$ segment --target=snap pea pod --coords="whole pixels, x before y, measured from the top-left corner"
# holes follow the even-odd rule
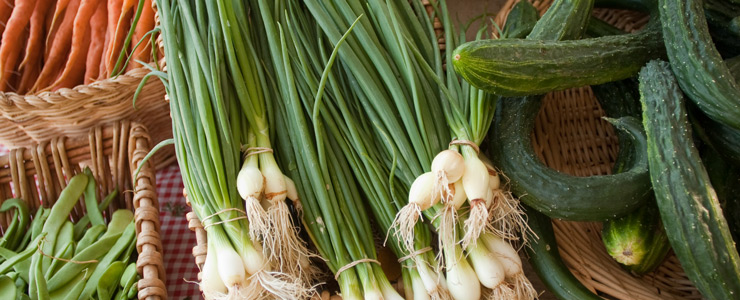
[[[116,242],[121,236],[120,234],[115,234],[100,239],[84,250],[74,256],[72,260],[80,262],[83,261],[96,260],[103,256]],[[92,267],[95,263],[86,264],[74,263],[69,263],[65,265],[49,279],[48,284],[49,291],[55,291],[69,282],[73,277],[84,269]]]
[[[105,223],[101,212],[99,208],[98,208],[96,188],[96,182],[93,175],[91,170],[89,168],[85,168],[84,173],[88,178],[87,185],[84,194],[84,200],[86,208],[86,215],[89,218],[92,225],[104,225]]]
[[[78,254],[92,244],[104,233],[106,229],[106,225],[96,225],[87,230],[84,235],[79,241],[75,250],[75,255]]]
[[[71,259],[74,255],[74,241],[69,241],[64,247],[54,254],[55,257],[63,259]],[[51,263],[49,268],[46,270],[45,277],[48,280],[65,262],[61,260],[55,259]]]
[[[115,262],[111,263],[109,267],[103,272],[97,284],[96,291],[97,289],[97,299],[104,300],[109,300],[113,298],[114,294],[125,268],[125,264],[119,260]]]
[[[103,274],[107,269],[119,256],[126,248],[131,243],[135,240],[135,235],[136,235],[134,222],[131,222],[126,228],[122,235],[115,244],[100,261],[90,277],[80,298],[86,299],[92,295],[95,292],[97,285]]]
[[[0,276],[0,299],[16,299],[18,291],[16,286],[14,280],[7,276]]]
[[[123,273],[121,277],[120,283],[121,291],[125,291],[129,289],[137,280],[137,276],[138,276],[135,263],[130,263],[126,268]]]
[[[74,229],[75,235],[75,239],[79,239],[85,232],[85,230],[90,223],[90,217],[86,214],[76,223]],[[118,190],[113,190],[109,195],[104,198],[102,202],[98,206],[98,210],[102,212],[102,211],[106,210],[112,201],[118,194]]]
[[[60,289],[51,293],[51,300],[78,300],[83,289],[87,279],[87,275],[89,275],[89,271],[78,274],[67,286],[67,289]]]
[[[127,298],[130,299],[135,299],[136,296],[138,292],[138,282],[135,282],[129,289],[127,292]]]
[[[110,222],[107,230],[103,237],[106,237],[110,235],[114,235],[122,233],[132,221],[134,216],[132,211],[126,210],[121,209],[114,212]]]
[[[0,207],[0,212],[6,212],[12,208],[16,208],[11,226],[7,230],[5,235],[0,241],[0,246],[6,247],[10,249],[17,250],[18,244],[22,237],[19,230],[25,230],[25,229],[30,221],[29,211],[27,203],[21,199],[14,198],[6,200]]]
[[[55,248],[57,236],[61,227],[68,217],[72,209],[83,192],[88,180],[87,176],[83,174],[78,174],[71,179],[68,185],[61,193],[57,201],[51,209],[50,215],[44,224],[42,231],[47,233],[46,240],[42,247],[43,253],[53,253]],[[41,264],[42,270],[46,270],[51,263],[51,259],[47,257],[41,257]]]

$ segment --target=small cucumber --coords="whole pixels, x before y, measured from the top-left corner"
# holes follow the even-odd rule
[[[706,299],[736,299],[740,292],[740,259],[716,194],[694,144],[683,95],[667,62],[654,61],[647,64],[641,71],[639,76],[644,125],[647,134],[650,175],[661,216],[669,241],[686,274]]]
[[[642,275],[655,269],[663,262],[670,250],[670,246],[661,221],[659,212],[653,201],[626,216],[605,222],[602,231],[602,240],[609,254],[622,266],[638,275]]]

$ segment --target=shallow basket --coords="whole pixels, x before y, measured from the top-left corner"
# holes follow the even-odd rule
[[[546,95],[536,121],[532,137],[534,149],[542,160],[549,166],[567,174],[578,176],[589,176],[610,174],[618,151],[618,140],[612,126],[601,118],[605,115],[589,86],[562,91],[552,92]],[[641,277],[634,276],[623,269],[608,255],[601,239],[601,222],[576,222],[553,220],[553,226],[562,258],[573,274],[591,291],[605,298],[625,300],[660,299],[703,299],[683,271],[676,257],[672,252],[658,269]],[[632,32],[644,26],[649,17],[643,14],[624,10],[602,9],[594,9],[595,16],[627,32]],[[520,0],[508,0],[494,20],[501,26],[513,5]],[[553,0],[532,0],[533,4],[542,16]]]
[[[166,299],[165,275],[162,256],[158,203],[156,191],[155,173],[151,161],[143,165],[137,177],[133,178],[134,173],[150,149],[151,139],[145,126],[127,121],[120,121],[104,126],[96,126],[77,138],[53,137],[48,141],[26,148],[12,149],[8,155],[0,156],[0,201],[14,197],[22,198],[28,203],[32,217],[39,207],[51,207],[71,177],[86,167],[90,167],[97,182],[101,200],[117,187],[120,195],[113,200],[104,215],[108,218],[115,209],[131,209],[135,214],[138,258],[136,262],[137,270],[141,278],[138,282],[138,298],[150,300]],[[84,214],[84,201],[79,201],[70,214],[73,221],[79,220]],[[0,227],[7,228],[12,211],[0,214]]]

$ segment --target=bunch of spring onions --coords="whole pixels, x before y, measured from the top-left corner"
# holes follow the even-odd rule
[[[269,143],[265,103],[269,103],[264,86],[265,75],[259,72],[259,62],[249,41],[249,24],[241,1],[186,1],[156,0],[158,9],[167,67],[167,73],[154,71],[163,81],[169,96],[176,152],[187,194],[195,212],[204,225],[208,239],[208,253],[202,272],[201,288],[206,299],[257,299],[264,298],[303,299],[312,291],[300,276],[287,272],[280,263],[286,261],[271,254],[282,249],[268,243],[279,243],[274,240],[286,236],[281,232],[270,232],[274,239],[258,229],[255,238],[247,234],[254,223],[273,225],[281,220],[262,219],[256,219],[244,211],[245,203],[238,192],[245,190],[237,185],[241,165],[257,166],[265,178],[264,193],[286,194],[288,185],[277,167],[268,151],[253,155],[246,154],[246,163],[242,163],[242,145],[269,148]],[[264,204],[278,206],[277,196],[266,195]],[[261,200],[262,195],[247,194]]]
[[[293,1],[275,1],[274,8],[265,9],[278,12],[285,10],[279,23],[284,24],[286,40],[292,42],[288,56],[296,58],[288,61],[295,72],[295,84],[299,91],[305,114],[311,115],[315,136],[331,135],[340,156],[344,156],[374,216],[375,224],[384,233],[390,229],[394,218],[404,203],[404,199],[409,187],[393,175],[393,168],[383,162],[397,160],[397,155],[391,157],[372,135],[372,123],[359,106],[351,105],[352,99],[358,99],[364,96],[351,88],[347,75],[341,67],[332,65],[337,53],[342,46],[341,39],[335,46],[331,45],[314,20]],[[392,236],[390,247],[402,265],[403,290],[406,299],[450,299],[449,293],[446,288],[446,282],[432,266],[436,265],[430,230],[420,223],[416,229],[414,249],[410,251],[406,249]],[[410,21],[416,20],[416,15],[398,15]],[[356,26],[364,17],[360,17],[352,23]],[[355,27],[350,26],[349,35]],[[349,36],[346,32],[344,38]]]
[[[302,197],[303,221],[311,238],[337,280],[343,299],[403,299],[391,285],[378,262],[369,217],[365,209],[363,198],[358,187],[358,180],[353,175],[351,167],[337,142],[338,136],[327,134],[321,129],[326,126],[316,114],[308,113],[314,110],[317,90],[310,87],[310,81],[316,77],[306,77],[315,66],[306,60],[316,59],[316,63],[327,61],[326,52],[305,52],[303,43],[319,43],[328,50],[331,46],[319,37],[317,27],[300,13],[300,1],[283,1],[259,0],[259,8],[272,54],[271,60],[275,73],[276,83],[282,94],[279,107],[280,131],[287,134],[279,136],[280,156],[288,170],[296,179],[296,185]],[[332,87],[339,89],[348,84],[345,78]],[[299,37],[300,34],[312,34],[312,36]]]
[[[486,165],[475,149],[482,140],[493,116],[494,98],[467,85],[451,70],[444,70],[432,22],[419,1],[408,4],[404,1],[331,1],[307,0],[305,4],[332,43],[339,40],[343,31],[360,15],[369,16],[360,22],[338,52],[338,61],[351,79],[351,87],[358,96],[350,106],[361,107],[372,123],[370,136],[377,145],[385,145],[386,156],[397,159],[383,161],[396,177],[410,187],[408,198],[411,203],[396,220],[402,226],[396,237],[409,252],[414,250],[417,220],[423,214],[430,220],[439,237],[439,258],[444,260],[446,279],[448,289],[453,299],[479,299],[482,295],[490,299],[533,298],[537,295],[523,273],[517,251],[510,243],[524,225],[517,201],[504,191],[495,171]],[[445,25],[446,48],[451,49],[464,38],[455,36],[443,1],[433,8]],[[460,146],[453,142],[451,153],[442,151],[450,140],[448,130],[459,140],[469,140]],[[418,23],[400,17],[412,10]],[[457,233],[463,230],[468,233],[462,244],[458,242]],[[434,163],[433,154],[443,152],[440,162]],[[440,118],[445,118],[450,126],[439,125]],[[451,59],[448,54],[445,60],[450,65]]]

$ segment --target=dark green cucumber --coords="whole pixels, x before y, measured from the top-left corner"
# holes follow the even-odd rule
[[[701,0],[659,0],[660,15],[667,54],[676,78],[681,88],[694,103],[706,114],[712,119],[736,129],[740,129],[740,87],[731,74],[713,43],[709,31]]]
[[[591,38],[607,36],[618,35],[626,34],[627,33],[614,26],[596,17],[592,17],[589,22],[586,31],[586,35]]]
[[[721,205],[734,241],[740,240],[740,169],[735,165],[730,163],[721,155],[716,151],[710,147],[704,147],[701,152],[701,158],[706,167],[709,178],[714,188]]]
[[[525,248],[528,254],[529,262],[548,290],[559,299],[564,300],[571,300],[575,299],[584,300],[601,300],[603,299],[593,293],[579,282],[564,263],[561,258],[558,250],[557,243],[550,218],[534,210],[528,209],[528,224],[531,230],[531,235],[529,246]]]
[[[655,269],[664,261],[670,249],[670,245],[663,227],[658,209],[652,202],[623,217],[605,222],[602,231],[602,239],[607,251],[620,265],[638,275],[642,275]]]
[[[740,32],[736,27],[737,17],[740,16],[740,6],[730,4],[725,0],[704,0],[703,7],[708,27],[712,40],[722,57],[732,57],[740,55]]]
[[[538,13],[536,8],[528,1],[518,1],[512,8],[507,17],[501,36],[501,38],[524,38],[531,32],[538,20]]]
[[[647,64],[640,73],[640,87],[643,110],[643,119],[648,141],[648,157],[651,178],[662,220],[669,240],[686,274],[706,299],[736,299],[740,292],[740,257],[737,252],[727,223],[714,190],[694,144],[683,95],[667,62],[654,61]]]
[[[728,68],[733,76],[735,78],[736,82],[740,82],[740,56],[737,56],[732,58],[725,60],[725,63]]]
[[[455,70],[474,86],[491,93],[504,96],[525,96],[576,87],[599,84],[624,79],[635,75],[648,60],[664,57],[665,53],[658,22],[653,22],[638,33],[570,41],[544,41],[507,39],[493,40],[482,40],[465,43],[457,48],[453,53]]]
[[[705,115],[697,109],[690,110],[690,117],[697,136],[704,142],[717,151],[730,162],[736,166],[740,166],[740,130],[731,127],[715,121]]]
[[[536,119],[520,117],[533,115],[540,106],[540,99],[533,99],[529,97],[525,100],[517,99],[501,99],[502,103],[497,110],[496,122],[490,146],[496,164],[511,181],[511,190],[520,197],[522,202],[551,217],[576,221],[602,221],[621,216],[639,207],[649,195],[650,185],[647,163],[645,138],[638,120],[631,118],[622,118],[614,122],[616,127],[629,132],[633,139],[636,156],[631,165],[627,166],[624,172],[610,175],[583,177],[570,176],[559,172],[543,164],[534,152],[530,136]]]
[[[591,12],[594,6],[594,0],[581,0],[577,1],[554,1],[527,37],[527,40],[544,40],[551,41],[576,40],[581,38],[590,19]],[[554,27],[552,24],[558,24]]]

